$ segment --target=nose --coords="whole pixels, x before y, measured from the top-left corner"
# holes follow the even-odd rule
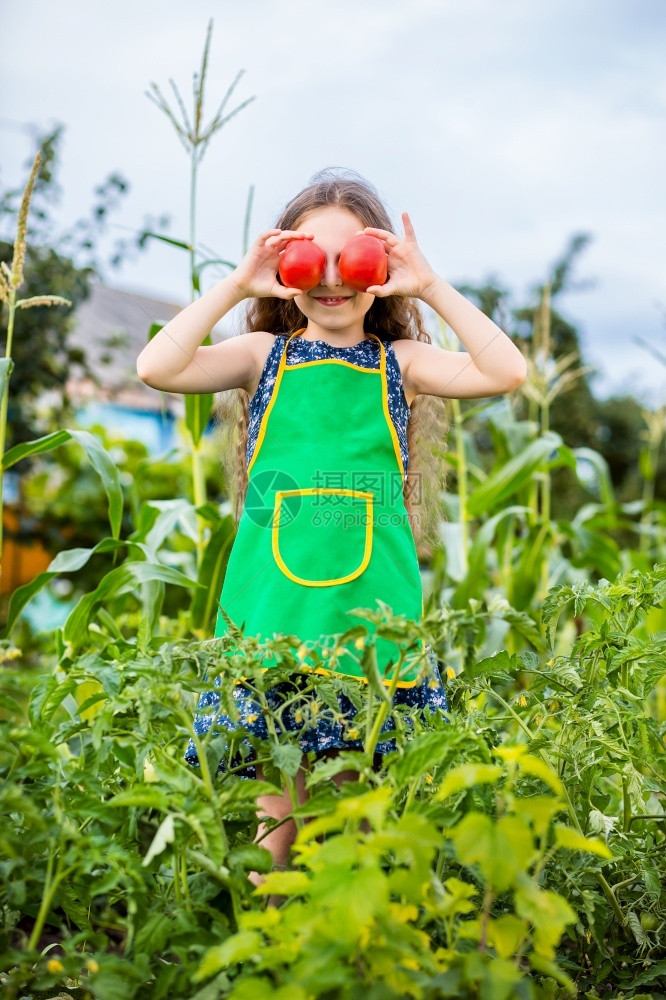
[[[321,281],[321,286],[334,287],[342,285],[342,280],[340,276],[337,263],[335,259],[327,256],[324,272]]]

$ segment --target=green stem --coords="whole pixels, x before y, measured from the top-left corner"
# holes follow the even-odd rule
[[[381,728],[391,706],[400,676],[402,664],[404,659],[404,654],[401,649],[398,661],[388,691],[388,700],[383,699],[376,717],[371,731],[365,746],[365,751],[372,759]]]
[[[459,507],[459,520],[461,531],[461,553],[464,572],[467,573],[468,533],[468,512],[467,508],[468,492],[468,475],[463,428],[463,417],[460,403],[458,399],[450,399],[454,420],[457,462],[457,476]]]
[[[181,902],[181,897],[179,879],[179,860],[177,851],[174,849],[172,856],[173,880],[174,895],[176,902]]]
[[[596,877],[611,907],[615,916],[622,928],[626,928],[625,918],[612,889],[602,873],[596,872]],[[562,795],[568,815],[577,832],[584,835],[565,785],[562,785]],[[532,741],[533,735],[529,729],[517,715],[508,703],[491,688],[485,689],[510,712],[520,726]],[[543,750],[537,750],[539,756],[552,768],[552,763],[547,753]]]
[[[299,815],[294,815],[293,812],[298,809],[299,805],[298,795],[295,780],[285,773],[281,771],[282,776],[289,794],[292,806],[292,812],[289,818],[293,819],[298,831],[304,828],[305,822],[303,817]]]
[[[621,780],[623,805],[623,830],[625,833],[629,832],[632,820],[631,809],[631,802],[629,790],[629,784],[626,777],[622,776]]]
[[[487,934],[488,924],[493,897],[493,892],[489,885],[485,885],[484,894],[482,905],[480,924],[480,936],[478,950],[483,953],[487,948]]]
[[[49,852],[45,882],[39,910],[27,947],[29,951],[34,950],[37,946],[42,930],[56,891],[60,883],[71,869],[62,869],[62,859],[58,860],[56,872],[53,876],[54,849]]]
[[[4,458],[5,450],[7,417],[9,390],[9,377],[4,383],[0,408],[0,459]],[[11,288],[8,303],[9,310],[5,358],[11,358],[15,312],[16,308],[15,304],[16,294],[15,289]],[[1,573],[1,565],[3,542],[3,489],[4,471],[0,469],[0,575]]]

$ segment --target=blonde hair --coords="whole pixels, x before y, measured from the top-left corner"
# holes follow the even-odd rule
[[[409,464],[403,492],[406,509],[421,558],[429,558],[440,541],[438,527],[444,517],[443,496],[446,479],[446,437],[449,426],[447,401],[440,397],[419,394],[413,401],[407,428]],[[315,175],[308,186],[289,202],[275,223],[274,228],[294,230],[310,211],[333,204],[353,212],[364,226],[395,230],[375,188],[356,174],[343,176],[329,169]],[[249,394],[243,389],[234,389],[220,394],[215,416],[222,430],[220,435],[221,457],[235,521],[239,522],[247,490],[247,450],[249,417]],[[404,297],[375,298],[364,319],[364,332],[377,334],[382,340],[412,339],[432,343],[417,299]],[[307,325],[307,320],[293,300],[267,297],[249,300],[246,309],[245,332],[261,331],[287,334]]]

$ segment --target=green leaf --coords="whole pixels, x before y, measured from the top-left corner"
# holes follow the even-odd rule
[[[193,248],[192,248],[191,244],[185,241],[181,241],[161,234],[150,231],[145,231],[141,234],[143,239],[152,238],[165,243],[185,250],[191,252]]]
[[[198,969],[192,976],[192,981],[196,983],[215,974],[233,964],[245,961],[261,951],[263,939],[261,934],[253,930],[245,930],[231,936],[221,944],[207,950]]]
[[[578,995],[577,987],[567,974],[557,966],[555,962],[547,959],[535,953],[529,953],[528,958],[530,964],[534,970],[553,979],[557,983],[565,988],[570,995],[574,997]],[[591,996],[588,992],[587,996]]]
[[[576,923],[576,914],[566,900],[556,892],[541,890],[534,882],[524,879],[519,882],[515,895],[515,907],[518,915],[530,921],[534,927],[533,934],[534,948],[538,955],[547,959],[554,959],[555,949],[567,925]]]
[[[70,613],[63,627],[63,638],[77,649],[87,641],[89,624],[94,614],[96,606],[122,594],[135,592],[138,584],[151,580],[158,580],[184,587],[195,587],[199,585],[183,573],[157,563],[143,562],[129,562],[108,572],[95,590],[83,596]]]
[[[487,933],[489,943],[494,947],[498,955],[502,958],[509,958],[513,956],[527,932],[527,923],[511,914],[506,914],[497,919],[489,919]]]
[[[554,432],[548,430],[539,438],[531,442],[518,454],[488,476],[486,480],[471,493],[468,499],[468,513],[473,516],[479,516],[495,508],[523,487],[540,467],[544,465],[553,451],[562,447],[562,437]]]
[[[564,793],[564,789],[561,781],[553,769],[544,761],[532,755],[526,753],[520,756],[517,761],[518,768],[524,773],[537,777],[552,788],[557,795],[563,797]]]
[[[460,861],[467,866],[478,865],[486,880],[497,891],[504,891],[514,884],[519,876],[526,871],[532,859],[534,848],[531,832],[523,819],[517,816],[503,816],[495,823],[488,817],[479,813],[468,813],[463,819],[449,834]]]
[[[435,765],[445,763],[449,752],[456,746],[460,735],[449,730],[428,732],[419,734],[408,742],[404,755],[393,766],[396,784],[401,787],[409,780],[423,775],[431,770]]]
[[[168,814],[158,828],[146,855],[142,862],[142,866],[148,866],[154,857],[163,852],[168,845],[174,841],[175,837],[175,816],[172,814]]]
[[[142,807],[146,809],[153,808],[164,811],[168,804],[168,796],[164,790],[151,784],[123,790],[106,801],[107,807]]]
[[[1,461],[3,469],[8,468],[22,458],[47,451],[59,446],[71,438],[82,446],[93,467],[99,474],[108,499],[109,518],[112,535],[116,540],[119,536],[123,509],[123,497],[118,470],[100,439],[89,431],[81,430],[63,429],[31,442],[19,444],[6,453]]]
[[[441,785],[433,797],[440,801],[464,789],[472,787],[478,784],[486,784],[496,782],[502,774],[502,769],[497,765],[481,763],[469,763],[458,766],[447,773]]]
[[[255,843],[249,844],[250,843],[237,846],[229,852],[227,859],[229,865],[237,865],[245,869],[252,870],[262,873],[270,872],[273,864],[273,856],[269,850],[260,844]]]
[[[302,752],[300,746],[293,743],[284,742],[286,743],[272,743],[270,749],[271,758],[275,766],[285,773],[288,777],[295,778],[300,767],[302,756]]]
[[[552,797],[544,795],[535,795],[526,797],[517,798],[514,803],[514,809],[519,815],[528,817],[532,822],[536,836],[543,837],[547,831],[553,816],[564,809],[563,803]]]
[[[573,850],[579,850],[594,854],[607,859],[612,858],[612,853],[605,843],[597,839],[588,838],[569,827],[559,824],[555,824],[555,835],[556,843],[561,847]]]
[[[522,505],[513,505],[499,511],[486,520],[477,530],[469,550],[467,565],[467,570],[454,592],[452,602],[455,607],[465,608],[470,597],[483,598],[485,584],[488,577],[488,560],[497,531],[502,525],[505,520],[518,516],[524,517],[530,512],[530,508]],[[451,525],[446,525],[449,530]]]
[[[576,461],[576,473],[580,481],[586,486],[586,481],[579,476],[579,463],[583,461],[589,463],[596,473],[600,499],[603,505],[610,507],[615,504],[615,499],[610,470],[607,461],[598,451],[585,447],[572,448]]]
[[[198,447],[211,415],[215,396],[211,393],[186,393],[185,398],[185,422],[195,448]],[[211,377],[211,386],[213,381]]]
[[[14,361],[10,358],[4,357],[6,358],[0,358],[0,404],[4,398],[5,391],[8,386],[9,382],[14,366]]]
[[[208,540],[198,575],[199,583],[206,584],[194,592],[191,611],[193,627],[198,629],[207,628],[215,616],[231,548],[236,535],[235,527],[231,516],[227,515],[213,532]]]
[[[383,872],[369,867],[350,871],[349,865],[328,863],[313,875],[310,890],[311,899],[319,912],[326,912],[329,931],[338,941],[350,944],[357,939],[361,928],[368,925],[376,915],[386,912],[389,902],[388,880]]]
[[[310,879],[306,872],[292,871],[269,871],[265,876],[264,882],[253,890],[254,895],[280,894],[285,895],[301,895],[307,892],[311,884]]]

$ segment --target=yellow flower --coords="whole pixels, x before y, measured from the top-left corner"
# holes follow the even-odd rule
[[[439,685],[437,680],[433,679],[431,679],[428,683],[428,687],[432,689],[437,688]]]
[[[354,643],[355,648],[359,650],[363,648],[364,644],[364,640],[363,637],[357,637],[357,638]]]
[[[308,652],[306,644],[302,644],[299,648],[297,652],[297,656],[300,660],[304,659]]]
[[[358,730],[354,727],[353,727],[348,730],[349,737],[352,739],[356,739],[358,736]]]
[[[525,706],[527,705],[527,699],[525,695],[521,694],[518,698],[518,704],[524,707]]]
[[[312,711],[315,715],[319,713],[320,707],[319,703],[316,701],[314,701],[311,706]]]
[[[47,968],[49,973],[56,974],[64,971],[64,967],[60,961],[56,959],[50,959],[47,963]]]
[[[86,964],[88,969],[91,973],[95,973],[99,971],[99,965],[97,961],[92,958],[88,959]]]
[[[433,776],[430,772],[425,775],[426,781],[428,784],[432,784],[433,780],[434,780]]]
[[[301,710],[297,710],[294,714],[294,718],[297,723],[301,723],[303,718]]]
[[[543,718],[541,714],[538,714],[535,718],[535,724],[540,727]]]
[[[452,667],[448,667],[447,666],[445,671],[447,679],[452,680],[456,677],[456,675],[455,671]]]
[[[344,647],[343,647],[337,646],[334,651],[334,655],[339,657],[340,656],[345,652]]]
[[[553,659],[550,659],[547,663],[548,666],[552,666],[554,661]]]
[[[258,717],[257,713],[252,713],[247,716],[247,723],[251,723],[255,722]]]

